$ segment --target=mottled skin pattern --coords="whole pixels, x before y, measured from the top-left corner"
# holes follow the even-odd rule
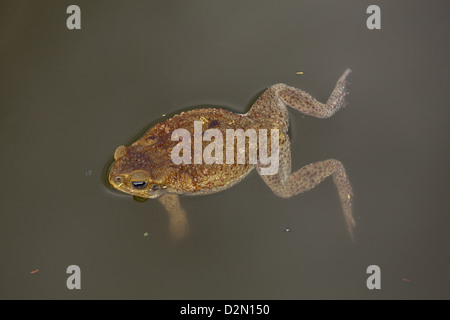
[[[169,213],[172,234],[177,237],[182,237],[187,231],[187,221],[184,211],[180,205],[178,195],[198,195],[218,192],[227,189],[240,181],[255,168],[261,173],[261,164],[248,164],[248,157],[245,164],[236,164],[236,152],[235,156],[235,164],[225,164],[225,151],[223,164],[174,164],[171,158],[171,149],[180,142],[171,140],[172,132],[178,128],[187,129],[194,138],[194,121],[202,121],[202,131],[212,128],[220,130],[226,143],[226,129],[269,129],[279,129],[279,172],[273,175],[261,175],[262,179],[276,195],[287,198],[312,189],[327,177],[331,175],[337,188],[350,234],[353,239],[353,229],[355,224],[352,214],[352,189],[341,162],[331,159],[312,163],[291,174],[291,155],[289,138],[287,134],[289,123],[287,107],[295,109],[307,115],[319,118],[328,118],[345,105],[346,87],[346,79],[350,72],[348,68],[338,81],[336,86],[326,104],[319,102],[304,91],[282,84],[277,84],[270,87],[261,95],[246,114],[238,114],[221,109],[213,108],[198,109],[178,114],[154,126],[141,138],[128,147],[121,146],[116,149],[114,156],[115,160],[109,172],[109,181],[113,187],[126,193],[145,198],[158,198]],[[203,149],[211,142],[203,141]],[[246,143],[246,154],[248,155],[248,143]]]

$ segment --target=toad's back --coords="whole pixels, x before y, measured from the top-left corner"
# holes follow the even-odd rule
[[[279,122],[284,124],[281,118],[275,119],[275,113],[270,118],[250,112],[246,114],[237,114],[223,109],[213,108],[206,108],[183,112],[155,125],[141,138],[127,148],[127,154],[122,159],[120,171],[151,170],[152,178],[167,187],[168,191],[184,194],[198,194],[213,193],[230,187],[240,181],[254,168],[255,164],[249,162],[249,139],[245,139],[245,164],[237,164],[237,148],[233,148],[234,156],[233,164],[226,160],[226,149],[223,147],[222,160],[208,164],[203,161],[199,164],[194,163],[193,157],[195,145],[194,126],[195,122],[201,123],[202,132],[211,129],[219,130],[223,139],[223,146],[227,145],[227,129],[240,129],[244,132],[251,128],[257,133],[259,129],[268,129],[279,128]],[[191,138],[192,162],[175,164],[171,156],[172,150],[181,141],[176,139],[172,142],[172,134],[177,129],[184,129],[188,131]],[[202,142],[202,151],[209,145],[215,138]],[[204,140],[204,136],[198,139]],[[212,154],[216,156],[214,150]]]

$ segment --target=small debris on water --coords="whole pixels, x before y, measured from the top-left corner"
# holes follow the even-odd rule
[[[85,172],[86,177],[87,176],[91,176],[92,174],[92,170],[89,170]]]
[[[285,230],[285,232],[289,232],[292,230],[288,227],[286,227]]]
[[[32,274],[39,272],[39,269],[36,269],[30,272]]]
[[[144,237],[148,237],[150,234],[147,232],[145,232],[144,235]]]
[[[403,278],[401,279],[405,282],[410,282],[411,280],[407,278]]]
[[[295,74],[299,75],[302,75],[303,73],[304,72],[300,71]]]

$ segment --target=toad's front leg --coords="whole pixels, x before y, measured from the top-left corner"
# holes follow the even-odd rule
[[[180,204],[179,197],[177,194],[165,194],[158,198],[158,199],[164,206],[169,215],[169,221],[170,231],[171,235],[175,240],[180,239],[186,236],[189,230],[189,226],[186,214]]]

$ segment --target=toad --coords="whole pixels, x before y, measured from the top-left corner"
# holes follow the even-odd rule
[[[345,97],[347,93],[347,78],[351,71],[347,69],[339,79],[327,102],[321,103],[302,90],[281,83],[269,86],[255,102],[247,113],[241,114],[218,108],[202,108],[180,113],[155,125],[140,138],[129,146],[120,146],[115,150],[113,163],[108,174],[108,181],[115,189],[142,198],[157,198],[169,213],[170,229],[173,236],[179,238],[184,236],[188,230],[186,215],[180,204],[179,195],[195,196],[219,192],[229,188],[241,181],[255,168],[268,187],[279,197],[288,198],[312,189],[326,178],[331,176],[337,189],[348,230],[352,239],[355,223],[352,213],[352,205],[353,195],[352,188],[343,165],[340,161],[333,159],[315,162],[305,166],[291,173],[291,152],[288,131],[289,126],[288,107],[299,111],[306,115],[322,119],[330,117],[345,105]],[[216,162],[193,161],[192,154],[187,157],[190,161],[180,162],[173,159],[174,148],[179,146],[181,138],[174,137],[174,132],[180,128],[194,137],[199,134],[195,132],[200,122],[200,139],[208,130],[215,129],[215,133],[221,133],[227,138],[227,130],[233,129],[278,131],[277,146],[269,141],[269,153],[278,152],[278,170],[270,174],[263,174],[263,170],[268,165],[259,159],[255,162],[249,161],[249,150],[261,149],[261,144],[253,146],[248,136],[243,146],[235,149],[231,161],[226,161],[226,152],[219,154],[215,148]],[[199,143],[192,139],[182,141],[191,149],[200,148],[205,152],[209,144],[204,136]],[[239,152],[248,152],[244,162],[236,162]]]

